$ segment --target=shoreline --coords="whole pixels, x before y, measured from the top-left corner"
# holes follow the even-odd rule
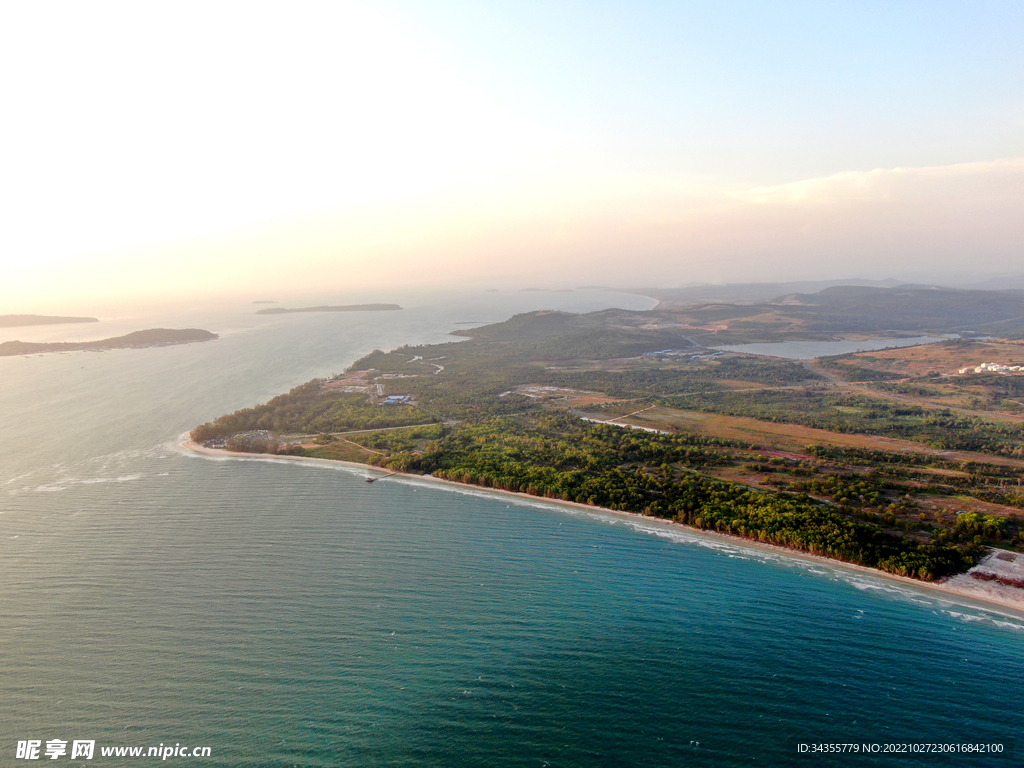
[[[981,604],[980,608],[991,611],[996,607],[1015,612],[1007,616],[1019,620],[1024,617],[1024,589],[1002,586],[990,581],[974,580],[969,574],[987,564],[995,557],[995,553],[989,554],[970,570],[941,582],[927,582],[865,566],[846,562],[734,535],[691,527],[671,520],[562,500],[457,482],[425,475],[396,472],[358,462],[297,456],[241,452],[207,448],[191,440],[186,433],[179,442],[180,446],[192,452],[214,457],[305,462],[326,466],[338,466],[381,473],[388,477],[399,477],[492,495],[580,510],[611,516],[662,524],[668,530],[678,530],[757,550],[848,570],[864,575],[870,575],[929,592],[938,593],[947,599],[955,598]],[[1019,556],[1024,563],[1024,555]]]

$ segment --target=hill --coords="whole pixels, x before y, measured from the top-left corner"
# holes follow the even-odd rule
[[[755,303],[706,303],[687,306],[661,305],[647,314],[656,322],[690,329],[692,338],[708,345],[762,341],[832,339],[845,335],[868,334],[883,337],[929,333],[966,333],[987,334],[1013,339],[1024,338],[1024,290],[973,290],[914,285],[888,287],[843,285],[829,287],[813,293],[793,292]]]
[[[744,283],[713,285],[709,284],[689,286],[673,289],[658,288],[638,291],[661,301],[659,308],[681,307],[705,304],[709,302],[738,303],[754,303],[770,301],[779,296],[795,293],[810,293],[837,286],[895,287],[902,284],[896,280],[876,281],[857,279],[823,281],[802,281],[775,283]]]
[[[0,343],[0,356],[7,356],[53,352],[64,352],[90,350],[95,351],[124,348],[139,348],[180,344],[212,340],[218,338],[217,334],[202,329],[148,329],[113,338],[86,342],[62,342],[44,343],[13,341]]]

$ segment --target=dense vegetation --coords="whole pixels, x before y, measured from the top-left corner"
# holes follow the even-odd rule
[[[242,432],[260,430],[296,434],[313,434],[388,427],[436,421],[435,417],[416,409],[401,407],[383,407],[370,404],[363,395],[356,393],[321,393],[322,380],[317,379],[292,389],[289,393],[275,397],[266,404],[240,410],[197,427],[191,434],[192,439],[201,442]]]
[[[389,390],[400,387],[400,392],[413,394],[422,406],[452,418],[515,412],[532,407],[529,400],[513,394],[498,398],[515,386],[530,385],[554,386],[598,391],[618,398],[667,397],[682,393],[704,392],[713,393],[722,390],[722,382],[741,380],[767,386],[785,386],[818,382],[821,378],[798,363],[775,359],[736,357],[690,362],[686,359],[665,367],[652,360],[649,365],[614,367],[579,363],[571,356],[585,348],[589,359],[594,357],[593,339],[600,337],[594,330],[587,330],[532,344],[487,340],[413,348],[403,347],[388,353],[377,350],[353,364],[351,370],[372,369],[386,374],[415,377],[388,382]],[[673,339],[678,347],[688,342],[677,337],[658,337],[641,345],[617,328],[603,352],[614,359],[627,348],[638,355],[663,348]],[[551,354],[557,345],[563,358],[535,361],[537,354]],[[444,376],[433,375],[437,366],[444,366]]]
[[[748,392],[740,391],[712,391],[663,398],[666,403],[674,407],[795,424],[844,433],[866,433],[915,441],[940,449],[974,451],[1017,457],[1024,456],[1024,430],[1018,425],[992,422],[956,413],[948,409],[936,409],[864,395],[850,395],[823,389],[810,389]]]
[[[824,363],[845,378],[872,381],[878,396],[839,390],[800,362],[724,354],[697,346],[671,315],[612,310],[584,315],[544,311],[516,316],[507,322],[459,332],[467,341],[373,352],[351,366],[344,381],[313,380],[265,404],[223,416],[192,431],[193,438],[214,446],[367,462],[400,472],[429,473],[444,479],[650,515],[924,579],[937,578],[970,566],[986,544],[1024,548],[1024,527],[1019,516],[989,513],[995,508],[1024,508],[1017,467],[924,454],[809,445],[801,455],[775,454],[763,447],[685,432],[658,434],[584,422],[572,415],[572,397],[610,416],[629,414],[652,405],[905,439],[929,446],[1019,457],[1024,453],[1024,433],[1013,423],[994,423],[949,408],[928,407],[886,396],[879,388],[916,396],[932,396],[930,380],[888,382],[889,374],[861,373],[855,362],[843,356]],[[411,404],[389,406],[380,395],[403,395]],[[338,391],[355,380],[367,393]],[[735,311],[721,306],[703,317]],[[1016,394],[1016,382],[1004,386]]]
[[[805,496],[765,492],[710,478],[693,471],[732,461],[717,448],[730,443],[687,435],[661,435],[583,423],[562,414],[544,414],[527,419],[506,417],[465,425],[453,434],[432,443],[424,453],[395,453],[379,462],[384,466],[401,471],[427,472],[444,479],[666,518],[699,528],[732,534],[921,579],[932,579],[964,569],[975,561],[980,548],[975,542],[958,545],[953,541],[923,543],[886,533],[879,527],[855,521]]]

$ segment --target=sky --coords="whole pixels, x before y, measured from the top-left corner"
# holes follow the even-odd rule
[[[619,2],[544,0],[469,2],[41,2],[0,5],[0,207],[0,312],[55,312],[120,298],[167,301],[217,295],[285,300],[310,293],[385,295],[390,287],[676,286],[695,283],[851,278],[970,282],[1024,270],[1024,3],[1013,2]]]

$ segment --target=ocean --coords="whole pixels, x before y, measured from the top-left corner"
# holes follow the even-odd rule
[[[214,342],[160,348],[0,358],[0,766],[33,764],[17,756],[30,742],[68,744],[57,765],[336,766],[884,766],[1001,766],[1018,764],[1019,696],[1024,687],[1024,618],[845,568],[744,546],[663,523],[394,478],[367,485],[360,469],[283,461],[211,458],[180,448],[181,433],[223,413],[261,402],[315,376],[335,374],[372,349],[450,340],[449,331],[531,309],[648,308],[645,297],[596,291],[385,297],[407,306],[402,312],[257,316],[248,302],[122,316],[91,325],[4,329],[0,340],[102,338],[148,327],[201,327],[222,335]],[[96,742],[93,759],[70,759],[74,740]],[[922,752],[980,744],[1002,752]],[[815,745],[847,745],[841,754],[814,753]],[[100,753],[141,747],[141,758]]]

